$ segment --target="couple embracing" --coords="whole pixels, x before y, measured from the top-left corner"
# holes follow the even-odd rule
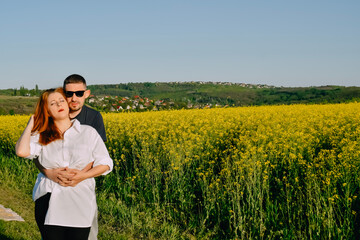
[[[43,240],[66,239],[97,239],[97,209],[95,189],[95,177],[108,174],[113,169],[113,163],[105,146],[106,136],[102,117],[99,112],[84,106],[85,100],[90,94],[90,90],[86,90],[86,81],[81,75],[73,74],[64,80],[63,88],[49,89],[42,93],[37,104],[35,112],[31,117],[25,129],[16,144],[16,154],[21,157],[32,159],[41,172],[38,176],[33,191],[33,199],[35,203],[35,218]]]

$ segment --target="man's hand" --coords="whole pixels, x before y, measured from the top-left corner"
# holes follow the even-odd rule
[[[87,176],[86,176],[84,171],[83,170],[69,169],[69,172],[71,172],[71,176],[65,180],[63,180],[60,184],[60,185],[65,186],[69,186],[74,187],[79,183],[84,180],[87,179]]]
[[[70,174],[67,170],[69,169],[67,167],[50,169],[47,169],[42,166],[39,161],[37,157],[36,159],[35,157],[34,162],[36,166],[46,177],[55,182],[60,184],[63,181],[71,177],[71,172]]]
[[[74,187],[79,183],[84,180],[88,178],[88,177],[85,173],[91,169],[93,165],[93,162],[91,162],[81,170],[66,168],[66,171],[60,171],[58,177],[61,181],[58,183],[62,186],[67,187],[69,186]]]
[[[91,163],[81,171],[77,170],[70,170],[71,174],[73,174],[74,175],[67,180],[69,181],[67,186],[71,186],[73,187],[75,186],[82,181],[86,179],[95,177],[99,176],[109,170],[111,168],[107,165],[99,165],[95,167],[92,166],[93,163]]]
[[[67,167],[63,167],[65,168],[46,169],[42,169],[43,174],[48,178],[53,181],[62,185],[62,181],[63,182],[71,177],[72,177],[72,173],[69,172]]]
[[[65,187],[70,186],[74,187],[75,186],[79,183],[89,177],[83,175],[85,173],[91,169],[92,169],[93,163],[94,162],[92,162],[87,165],[81,170],[73,169],[66,167],[61,168],[47,169],[42,166],[39,162],[37,158],[33,160],[35,161],[34,162],[37,167],[46,177],[55,182]]]

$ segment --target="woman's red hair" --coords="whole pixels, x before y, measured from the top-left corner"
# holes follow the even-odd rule
[[[66,98],[63,88],[57,88],[55,89],[49,89],[43,92],[40,97],[35,110],[34,117],[34,125],[31,132],[40,134],[39,143],[43,145],[47,145],[53,141],[64,138],[61,133],[54,123],[53,119],[50,115],[48,109],[48,98],[51,93],[57,92],[63,95],[65,100]]]

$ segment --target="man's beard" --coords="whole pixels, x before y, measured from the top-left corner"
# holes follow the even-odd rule
[[[75,112],[79,110],[81,108],[79,107],[77,108],[70,108],[70,112]]]
[[[70,112],[74,112],[80,110],[81,108],[81,104],[78,102],[72,102],[69,104],[69,108]],[[75,107],[71,106],[71,103],[77,103],[77,106]]]

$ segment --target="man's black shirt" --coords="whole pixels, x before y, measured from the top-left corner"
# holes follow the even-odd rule
[[[99,134],[105,143],[106,141],[106,134],[102,116],[101,116],[100,112],[97,111],[84,105],[82,108],[81,112],[75,117],[80,123],[85,125],[89,125],[96,129]]]

